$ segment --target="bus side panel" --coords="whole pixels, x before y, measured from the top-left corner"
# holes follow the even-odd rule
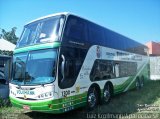
[[[149,71],[148,62],[143,69],[137,77],[139,77],[141,79],[143,76],[144,78],[144,84],[148,79],[149,81]],[[136,88],[136,79],[129,88],[129,90],[132,89]]]

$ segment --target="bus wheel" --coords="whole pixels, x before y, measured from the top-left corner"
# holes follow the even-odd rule
[[[141,87],[140,81],[138,77],[136,80],[136,88],[138,91]]]
[[[107,85],[109,84],[105,85],[103,92],[103,101],[106,105],[107,104],[110,102],[111,98],[111,90],[109,85]]]
[[[88,92],[87,101],[87,108],[90,110],[92,110],[97,106],[98,102],[98,95],[95,87],[91,87]]]
[[[140,87],[143,88],[144,84],[144,76],[142,76],[140,82]]]

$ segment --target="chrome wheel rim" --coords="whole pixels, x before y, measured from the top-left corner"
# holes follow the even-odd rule
[[[144,85],[143,80],[141,83],[141,87],[145,86]]]
[[[97,102],[96,97],[94,93],[90,93],[88,97],[88,102],[91,108],[95,106],[96,104],[96,100]]]
[[[139,89],[140,85],[138,81],[136,81],[136,88]]]
[[[104,101],[107,102],[108,102],[110,98],[110,94],[108,90],[105,90],[104,93]]]

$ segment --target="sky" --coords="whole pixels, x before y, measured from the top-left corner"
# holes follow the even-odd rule
[[[60,12],[71,12],[96,23],[105,27],[137,41],[143,43],[150,41],[160,42],[160,0],[0,0],[0,28],[9,31],[14,27],[18,27],[17,28],[16,34],[19,38],[24,25],[29,22],[40,17]]]

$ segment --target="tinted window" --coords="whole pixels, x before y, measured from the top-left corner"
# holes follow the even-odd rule
[[[104,42],[105,41],[104,43],[106,47],[114,48],[115,49],[122,50],[134,53],[143,55],[147,55],[147,54],[144,49],[147,49],[145,46],[135,41],[124,36],[110,30],[106,29],[104,31],[105,38]]]
[[[92,81],[97,80],[101,80],[114,78],[115,77],[114,70],[114,66],[113,61],[105,60],[97,60],[95,61],[90,74],[90,78]]]
[[[17,47],[22,47],[27,45],[31,45],[39,43],[52,42],[56,40],[57,40],[59,27],[59,22],[61,17],[59,16],[56,17],[48,18],[41,20],[28,24],[24,27],[24,30],[18,43],[17,42]]]
[[[104,33],[103,28],[102,28],[99,26],[95,24],[91,23],[89,25],[89,40],[92,44],[97,45],[105,45],[103,44],[104,42]]]
[[[139,43],[133,40],[126,37],[115,32],[105,28],[93,23],[75,16],[69,16],[66,26],[63,38],[63,43],[69,42],[70,43],[76,44],[84,46],[85,45],[99,45],[116,49],[121,50],[128,51],[133,53],[146,55],[145,51],[144,53],[144,48],[146,48],[146,47]]]
[[[91,81],[103,80],[115,78],[126,77],[135,75],[137,71],[137,66],[136,62],[131,62],[119,61],[103,60],[95,60],[94,64],[91,71],[90,76]]]
[[[85,21],[79,18],[72,16],[71,15],[68,19],[64,34],[64,40],[68,42],[71,41],[82,43],[85,43],[86,39],[87,29]]]
[[[65,88],[69,88],[73,86],[76,81],[78,75],[84,60],[85,60],[85,55],[86,57],[87,50],[79,48],[66,47],[62,47],[60,55],[59,68],[58,81],[59,87],[63,89]],[[63,63],[65,63],[64,68],[64,74],[62,71],[62,67]]]
[[[27,53],[19,54],[15,55],[13,61],[13,78],[11,82],[15,84],[25,85],[23,84],[30,85],[35,85],[49,83],[55,80],[56,62],[57,53],[56,50],[48,49],[46,50],[41,50],[29,52],[27,55]]]
[[[114,36],[112,32],[108,30],[106,30],[105,33],[105,42],[106,46],[111,48],[115,48],[115,42],[113,36]]]

